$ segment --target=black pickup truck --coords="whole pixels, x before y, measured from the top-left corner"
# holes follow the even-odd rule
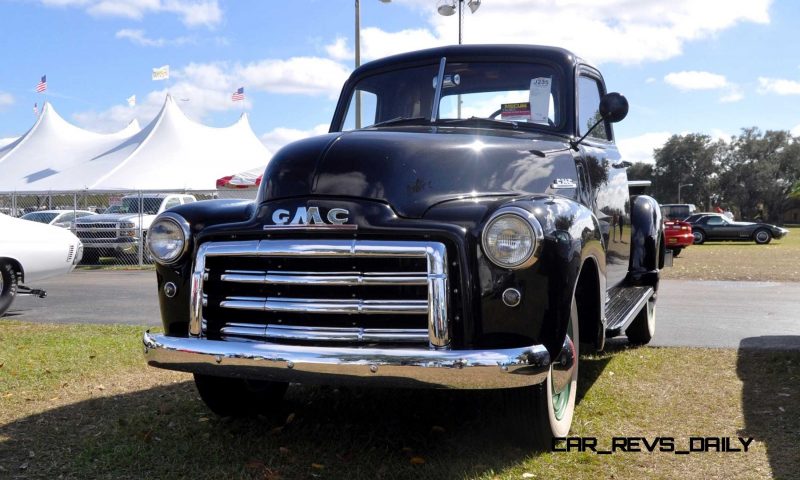
[[[612,125],[627,115],[628,102],[618,93],[607,93],[601,72],[566,50],[533,46],[448,46],[393,56],[358,67],[344,86],[328,134],[286,145],[269,162],[255,203],[211,201],[180,206],[160,215],[151,228],[147,243],[157,263],[158,290],[165,334],[144,334],[145,357],[151,366],[193,372],[199,393],[211,410],[222,415],[246,414],[276,407],[290,382],[438,388],[505,389],[519,410],[519,429],[541,445],[568,434],[575,404],[579,348],[601,350],[607,337],[626,334],[631,342],[648,343],[654,333],[656,290],[666,258],[659,205],[647,195],[631,195],[626,171],[615,144]]]

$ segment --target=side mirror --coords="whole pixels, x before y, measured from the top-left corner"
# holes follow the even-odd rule
[[[601,99],[599,107],[599,111],[603,119],[608,122],[615,123],[624,119],[627,115],[629,108],[627,100],[624,96],[616,92],[612,92],[604,95]]]

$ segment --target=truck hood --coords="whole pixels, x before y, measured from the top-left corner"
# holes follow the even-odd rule
[[[528,131],[441,127],[409,127],[369,129],[343,133],[334,133],[295,142],[281,149],[268,164],[259,194],[262,201],[305,196],[334,196],[376,199],[389,204],[399,216],[420,219],[431,206],[449,200],[468,197],[515,195],[526,193],[553,193],[551,186],[559,179],[576,180],[575,163],[567,141],[562,137],[538,134]],[[559,189],[562,194],[575,191]]]

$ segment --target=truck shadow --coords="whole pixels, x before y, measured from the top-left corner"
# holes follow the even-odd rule
[[[800,457],[800,377],[800,336],[761,336],[742,339],[740,343],[737,356],[737,374],[742,383],[742,405],[745,425],[738,435],[745,437],[752,437],[765,444],[773,478],[796,478],[798,474],[797,468]]]
[[[442,391],[411,389],[377,389],[292,386],[282,409],[269,415],[246,419],[217,418],[201,402],[191,381],[186,381],[124,394],[103,396],[49,409],[0,426],[0,477],[10,473],[26,478],[92,478],[102,476],[124,478],[221,477],[265,477],[249,468],[280,472],[284,478],[307,477],[311,463],[325,465],[325,475],[336,478],[348,472],[369,472],[371,477],[400,478],[413,477],[420,457],[436,474],[429,478],[491,475],[539,454],[510,432],[503,396],[494,391]],[[579,400],[599,376],[609,359],[590,359],[582,363]]]

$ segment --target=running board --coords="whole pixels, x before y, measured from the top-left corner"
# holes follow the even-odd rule
[[[632,287],[613,287],[607,293],[606,310],[606,337],[611,338],[620,335],[642,309],[654,293],[653,288],[648,286],[634,286]]]

